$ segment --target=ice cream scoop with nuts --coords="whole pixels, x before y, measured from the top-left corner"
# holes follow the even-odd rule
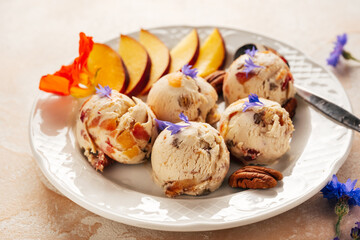
[[[226,147],[224,140],[216,129],[205,123],[191,122],[188,121],[161,127],[165,129],[159,135],[154,144],[151,159],[154,180],[158,185],[162,187],[167,196],[172,197],[183,194],[190,195],[199,195],[214,191],[220,187],[229,169],[229,153]]]
[[[154,112],[158,119],[175,123],[180,121],[179,116],[180,113],[184,113],[188,117],[190,121],[206,122],[212,124],[218,121],[220,116],[217,111],[217,107],[216,103],[218,96],[214,88],[202,78],[197,76],[196,69],[191,69],[191,66],[186,65],[182,68],[182,72],[176,72],[166,75],[157,81],[153,86],[150,91],[147,99],[147,103]]]
[[[292,135],[294,128],[291,120],[287,111],[276,102],[260,98],[255,94],[251,94],[248,99],[246,98],[237,101],[228,106],[222,114],[219,124],[219,129],[220,133],[224,138],[227,145],[232,155],[240,159],[246,164],[270,164],[274,162],[283,155],[284,155],[289,148]]]
[[[157,131],[154,114],[148,106],[143,102],[135,97],[131,98],[107,87],[103,88],[101,88],[98,94],[94,95],[85,102],[81,108],[79,116],[77,120],[77,127],[76,129],[78,142],[89,162],[95,169],[101,171],[114,160],[126,164],[136,164],[145,161],[150,155],[153,143],[157,135]]]
[[[294,97],[296,91],[295,90],[293,77],[287,64],[280,56],[271,51],[258,51],[254,49],[239,57],[232,63],[227,72],[224,79],[223,90],[224,98],[228,105],[239,99],[246,98],[251,93],[257,94],[260,97],[275,101],[282,105],[283,105],[290,99]]]

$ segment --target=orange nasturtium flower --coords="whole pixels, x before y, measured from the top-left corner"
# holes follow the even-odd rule
[[[91,94],[95,91],[93,84],[94,80],[94,76],[88,70],[87,65],[87,61],[94,44],[92,37],[88,37],[82,32],[80,33],[79,50],[79,55],[72,64],[66,66],[62,66],[61,69],[53,74],[49,74],[42,77],[39,85],[39,89],[43,91],[65,96],[70,94],[76,97],[83,97],[87,96]]]

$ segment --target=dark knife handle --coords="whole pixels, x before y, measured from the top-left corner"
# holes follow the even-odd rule
[[[360,132],[360,119],[355,116],[346,110],[335,104],[328,101],[305,90],[297,88],[297,95],[300,96],[300,97],[330,118],[345,126],[349,128],[357,131]]]

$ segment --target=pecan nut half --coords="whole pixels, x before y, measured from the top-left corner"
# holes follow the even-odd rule
[[[274,187],[277,185],[277,181],[282,180],[283,176],[279,171],[272,169],[264,167],[256,166],[246,166],[239,169],[232,174],[229,179],[228,184],[232,187],[236,187],[250,189],[265,189]]]
[[[223,70],[219,70],[217,71],[216,71],[206,77],[205,80],[213,86],[219,95],[222,91],[222,88],[226,72]]]
[[[291,98],[289,99],[284,103],[282,107],[288,112],[291,119],[295,116],[297,105],[297,100],[295,98]]]

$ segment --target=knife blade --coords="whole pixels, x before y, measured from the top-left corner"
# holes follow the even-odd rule
[[[297,95],[322,113],[329,118],[334,121],[346,127],[354,130],[360,132],[360,119],[341,107],[314,94],[307,90],[301,87],[296,84]]]

